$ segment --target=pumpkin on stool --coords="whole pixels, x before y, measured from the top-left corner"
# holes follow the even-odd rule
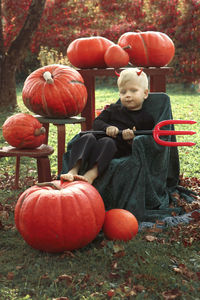
[[[2,127],[3,131],[3,136],[4,138],[10,145],[19,149],[28,148],[32,149],[41,146],[45,141],[45,129],[39,121],[33,116],[28,114],[23,113],[19,113],[17,114],[9,117],[4,123]]]
[[[27,243],[34,248],[49,252],[61,252],[67,250],[71,250],[78,249],[85,246],[95,238],[102,228],[105,216],[105,210],[103,201],[98,191],[93,186],[86,182],[81,181],[63,182],[56,180],[49,183],[44,183],[36,185],[26,190],[20,197],[17,202],[15,209],[15,223],[18,230]]]
[[[56,64],[45,66],[36,70],[29,75],[25,81],[22,92],[23,101],[26,107],[31,111],[35,113],[45,117],[60,118],[75,116],[81,113],[85,106],[87,101],[87,91],[82,77],[79,72],[72,68],[67,66]]]

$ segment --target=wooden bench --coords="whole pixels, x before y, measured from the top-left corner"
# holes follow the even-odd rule
[[[52,179],[51,174],[50,161],[48,156],[52,154],[54,150],[51,146],[45,145],[44,144],[39,147],[34,149],[18,149],[14,147],[11,146],[0,148],[0,158],[3,157],[16,157],[15,177],[15,181],[14,185],[17,190],[19,187],[19,180],[20,162],[20,158],[23,157],[28,157],[35,158],[37,161],[38,181],[38,182],[42,182],[51,181]]]

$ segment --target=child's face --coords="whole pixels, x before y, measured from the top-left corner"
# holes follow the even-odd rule
[[[144,101],[148,96],[148,89],[146,89],[134,81],[132,80],[130,80],[125,83],[125,84],[120,86],[119,88],[120,98],[122,105],[126,107],[127,109],[132,110],[137,110],[141,109]]]

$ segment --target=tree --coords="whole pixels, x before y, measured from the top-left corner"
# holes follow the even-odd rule
[[[22,4],[28,5],[27,15],[19,33],[17,35],[14,31],[14,36],[12,41],[4,42],[3,27],[3,17],[2,17],[5,13],[4,9],[6,10],[5,6],[7,5],[12,11],[13,8],[16,14],[16,2],[14,8],[10,5],[14,3],[12,2],[0,0],[0,14],[1,18],[0,27],[0,108],[9,107],[11,108],[16,106],[16,84],[15,77],[16,71],[19,65],[24,59],[26,55],[26,52],[31,42],[32,37],[37,28],[41,18],[44,8],[46,0],[42,0],[22,1],[21,0]]]

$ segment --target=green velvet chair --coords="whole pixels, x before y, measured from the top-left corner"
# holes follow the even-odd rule
[[[111,160],[108,168],[102,176],[97,178],[93,184],[99,191],[104,201],[106,209],[119,208],[123,208],[129,210],[136,216],[139,221],[154,221],[171,215],[174,210],[177,214],[181,213],[181,208],[176,205],[176,201],[173,195],[174,192],[179,193],[184,193],[178,186],[179,180],[179,159],[177,147],[167,147],[157,144],[152,136],[148,135],[135,136],[133,143],[131,156]],[[144,104],[144,108],[153,115],[156,124],[163,120],[172,119],[172,113],[169,95],[162,93],[150,93]],[[61,173],[66,173],[68,170],[68,163],[71,146],[71,141],[70,141],[66,152],[63,157],[63,168]],[[172,141],[176,140],[175,136],[166,136],[161,139]],[[167,125],[164,129],[174,130],[174,125]],[[174,208],[170,207],[172,202],[174,202]],[[76,135],[72,140],[77,139]]]

